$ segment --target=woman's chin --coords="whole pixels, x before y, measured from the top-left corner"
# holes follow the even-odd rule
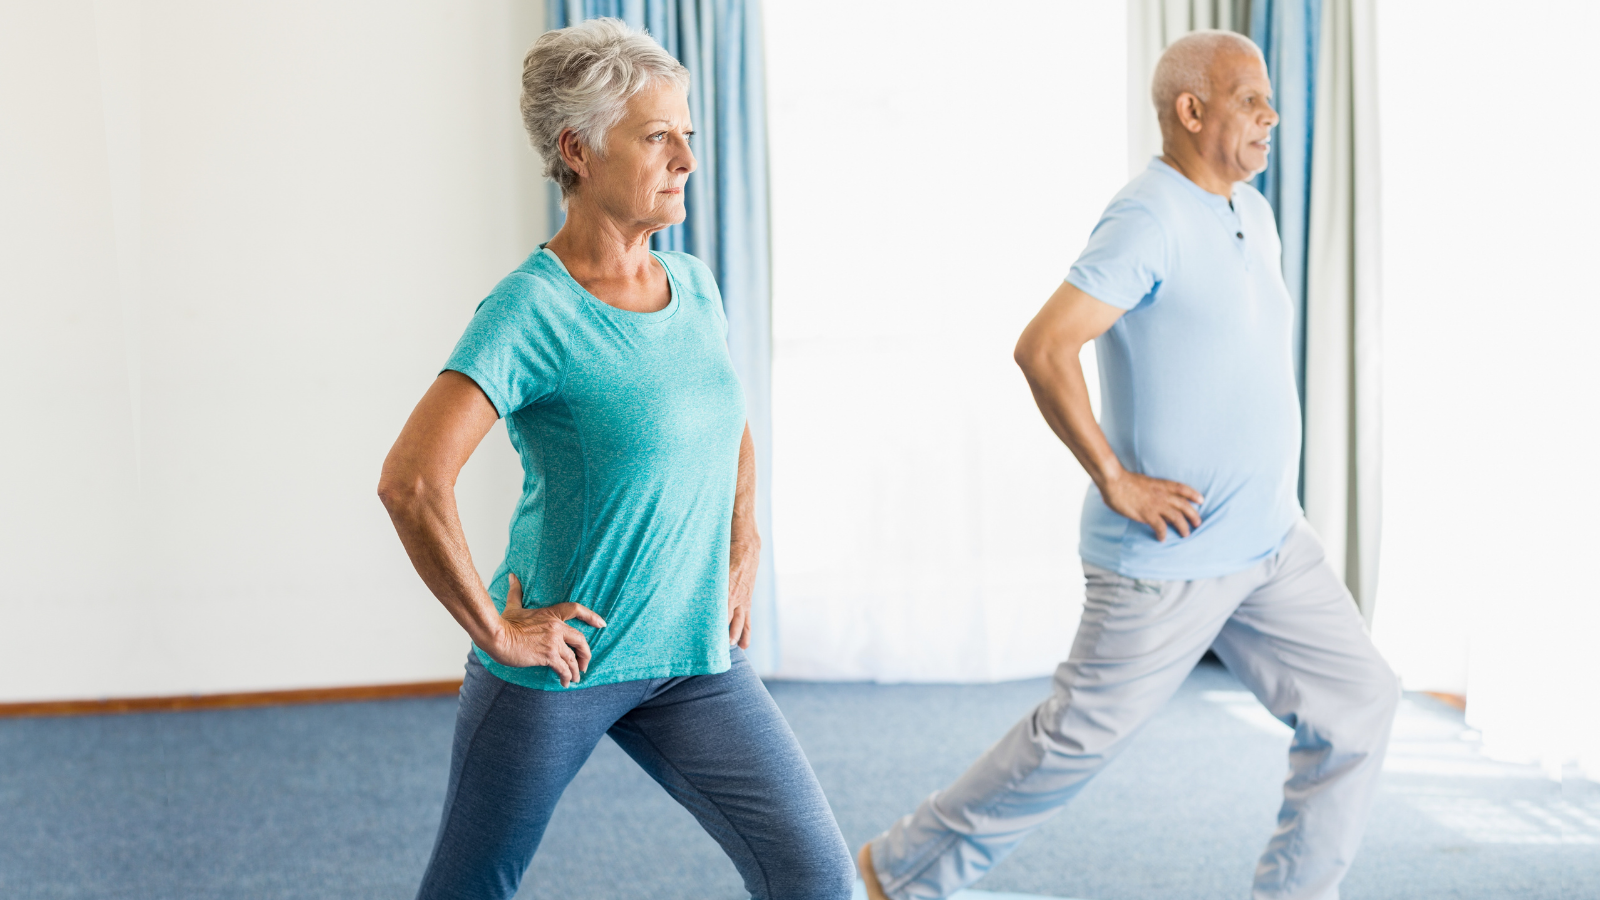
[[[674,203],[660,207],[653,212],[650,218],[657,227],[663,228],[682,223],[686,218],[686,210],[681,200]]]

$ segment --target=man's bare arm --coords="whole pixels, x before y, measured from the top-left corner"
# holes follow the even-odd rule
[[[1125,471],[1095,420],[1079,357],[1083,345],[1107,331],[1125,311],[1098,300],[1065,281],[1023,331],[1013,356],[1024,373],[1042,415],[1096,484],[1106,502],[1114,511],[1152,527],[1158,540],[1164,541],[1169,523],[1185,538],[1201,522],[1194,505],[1203,502],[1200,494],[1188,485]]]

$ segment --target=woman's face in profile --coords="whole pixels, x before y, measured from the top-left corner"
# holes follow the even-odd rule
[[[582,186],[609,217],[622,222],[658,229],[684,221],[684,186],[696,163],[688,141],[693,134],[686,94],[673,84],[658,84],[635,95],[629,102],[624,117],[607,135],[604,155],[593,159],[591,178]]]

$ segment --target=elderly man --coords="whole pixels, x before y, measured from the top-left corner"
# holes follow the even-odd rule
[[[1265,168],[1275,116],[1264,60],[1255,44],[1233,33],[1201,32],[1174,42],[1157,65],[1152,91],[1164,137],[1163,154],[1112,200],[1068,277],[1023,332],[1015,354],[1046,420],[1094,480],[1082,514],[1081,554],[1087,581],[1084,613],[1069,657],[1056,671],[1052,694],[987,751],[966,773],[861,849],[859,863],[872,898],[943,898],[978,879],[1077,793],[1176,690],[1209,647],[1275,716],[1295,729],[1278,825],[1255,871],[1253,897],[1332,900],[1357,848],[1378,776],[1399,693],[1396,677],[1375,650],[1350,596],[1302,516],[1296,497],[1301,424],[1290,345],[1294,314],[1280,270],[1280,245],[1269,204],[1244,182]],[[1078,351],[1095,339],[1104,399],[1103,431],[1092,414]]]

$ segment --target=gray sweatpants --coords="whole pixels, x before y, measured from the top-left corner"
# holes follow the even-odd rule
[[[1176,691],[1209,646],[1273,714],[1295,730],[1278,826],[1257,866],[1254,899],[1334,900],[1360,841],[1399,698],[1398,679],[1376,651],[1348,591],[1326,560],[1318,537],[1302,518],[1276,554],[1244,571],[1212,579],[1167,582],[1130,579],[1086,563],[1087,597],[1071,655],[1056,671],[1051,695],[996,743],[951,786],[934,794],[871,843],[875,874],[894,900],[937,900],[979,879],[1033,830],[1059,811]]]

